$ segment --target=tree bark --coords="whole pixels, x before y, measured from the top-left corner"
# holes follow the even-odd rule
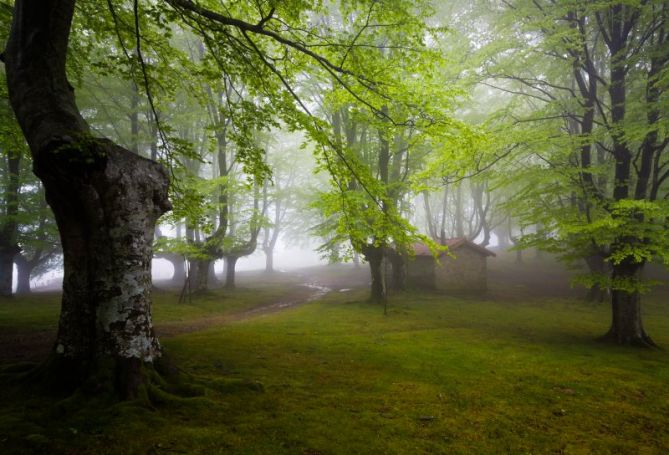
[[[356,251],[353,252],[353,257],[352,259],[354,266],[356,269],[360,267],[360,257],[358,252]]]
[[[654,347],[655,343],[646,333],[643,326],[641,311],[640,293],[636,290],[630,291],[618,289],[612,289],[612,322],[609,330],[602,338],[602,340],[621,345],[637,346],[644,347]],[[613,266],[613,278],[616,279],[628,280],[634,282],[638,281],[643,265],[637,264],[624,263]]]
[[[266,257],[266,263],[265,272],[268,273],[273,273],[274,271],[274,246],[269,246],[263,249]]]
[[[385,275],[382,267],[384,255],[383,250],[384,248],[377,246],[365,246],[363,253],[365,258],[369,264],[371,277],[371,291],[370,300],[375,303],[384,303],[387,297],[387,293],[385,279]]]
[[[603,276],[608,274],[605,259],[602,254],[593,254],[584,258],[588,267],[590,274]],[[603,302],[608,297],[609,293],[608,288],[600,286],[599,284],[595,284],[589,288],[585,299],[590,302]]]
[[[630,197],[630,188],[635,179],[631,168],[636,169],[636,177],[642,179],[638,182],[639,197],[646,195],[646,175],[639,174],[651,172],[644,162],[639,170],[625,132],[625,123],[627,111],[627,83],[628,67],[627,50],[632,41],[631,34],[640,16],[632,7],[614,2],[604,13],[606,18],[598,13],[598,21],[610,53],[609,62],[609,72],[610,80],[608,87],[610,102],[610,125],[609,130],[612,141],[612,149],[615,160],[613,197],[616,202]],[[610,330],[603,338],[621,345],[654,346],[653,342],[643,328],[640,306],[640,293],[637,289],[644,264],[636,261],[631,254],[627,253],[621,263],[612,265],[612,322]],[[611,245],[611,257],[622,251],[634,250],[634,243],[645,240],[629,236],[620,236]],[[625,286],[621,290],[620,282]]]
[[[0,297],[12,297],[13,271],[14,257],[19,251],[18,247],[15,249],[6,249],[0,246]]]
[[[227,289],[234,289],[236,286],[235,282],[236,268],[236,263],[239,257],[233,256],[225,256],[225,283],[224,287]]]
[[[76,105],[73,90],[66,77],[65,62],[74,4],[73,0],[46,0],[41,2],[18,0],[15,5],[12,27],[5,55],[6,69],[10,100],[31,151],[35,174],[43,181],[47,200],[56,218],[64,254],[64,272],[62,302],[57,338],[50,362],[50,378],[71,390],[103,369],[121,398],[137,397],[143,383],[142,364],[156,359],[162,354],[153,330],[151,314],[151,276],[150,269],[155,223],[160,215],[171,208],[167,195],[169,180],[164,168],[108,141],[92,137]]]
[[[27,261],[21,254],[17,254],[14,259],[14,263],[16,264],[17,268],[17,285],[16,294],[27,294],[31,292],[30,279],[32,272],[34,266]]]
[[[459,184],[456,189],[455,214],[455,225],[456,237],[461,238],[465,236],[464,229],[464,211],[462,193],[462,184]]]
[[[215,269],[215,260],[211,260],[208,269],[208,285],[214,285],[219,282],[219,280],[216,274]]]
[[[19,177],[21,156],[19,153],[13,153],[7,150],[6,154],[8,178],[4,196],[5,214],[5,219],[0,225],[0,296],[9,297],[12,295],[13,274],[13,265],[14,257],[21,252],[17,242],[18,228],[18,223],[17,219],[19,202],[20,180],[20,175]]]
[[[139,100],[138,85],[134,82],[132,82],[131,87],[130,112],[129,116],[130,120],[130,149],[134,154],[139,154],[139,114],[138,110]]]
[[[194,282],[196,292],[206,291],[208,288],[209,271],[212,261],[208,259],[203,260],[191,260],[191,278],[193,284]]]

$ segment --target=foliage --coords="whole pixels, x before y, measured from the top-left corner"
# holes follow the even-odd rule
[[[646,262],[666,261],[668,244],[661,232],[666,229],[667,217],[665,199],[667,174],[666,105],[660,100],[667,86],[660,82],[668,70],[666,6],[649,2],[598,2],[594,3],[518,1],[499,6],[499,18],[489,19],[498,38],[478,52],[485,64],[481,71],[483,83],[496,88],[507,100],[507,107],[496,117],[512,134],[518,149],[507,182],[515,192],[506,207],[517,216],[528,234],[521,244],[555,252],[573,265],[595,255],[606,260],[607,270],[591,270],[591,276],[581,278],[582,282],[631,293],[647,289],[653,283],[644,283],[638,272]],[[620,35],[616,23],[624,23],[626,34]],[[625,68],[623,77],[617,68]]]

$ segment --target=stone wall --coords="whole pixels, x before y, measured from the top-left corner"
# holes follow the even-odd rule
[[[451,252],[455,257],[445,255],[440,258],[440,264],[435,265],[435,287],[440,290],[469,291],[485,291],[487,287],[487,278],[486,257],[470,248],[464,246]]]
[[[407,261],[407,285],[411,287],[433,289],[435,288],[435,262],[432,256],[417,256],[414,258]]]

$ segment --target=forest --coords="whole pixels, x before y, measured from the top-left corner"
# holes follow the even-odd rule
[[[669,450],[669,3],[664,0],[219,0],[0,0],[0,454],[57,454],[667,454]]]

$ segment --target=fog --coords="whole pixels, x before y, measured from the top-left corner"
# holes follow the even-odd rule
[[[288,245],[284,242],[279,242],[276,247],[274,255],[274,267],[276,272],[287,272],[306,267],[325,265],[326,261],[320,258],[313,248]],[[63,268],[57,268],[37,277],[31,279],[31,288],[35,291],[49,291],[60,288],[63,275]],[[261,249],[257,249],[253,254],[239,259],[236,266],[236,271],[243,271],[264,270],[266,257]],[[173,275],[173,268],[171,263],[164,259],[154,258],[152,262],[152,279],[158,281],[171,279]],[[220,277],[223,272],[224,262],[220,260],[215,263],[216,274]],[[12,289],[16,293],[17,283],[17,272],[15,265]]]
[[[276,248],[274,255],[274,265],[275,271],[281,272],[290,271],[300,268],[326,264],[326,261],[322,260],[314,250],[290,246],[279,243]],[[262,250],[257,249],[254,253],[239,259],[236,266],[236,271],[242,271],[265,270],[265,265],[266,257]],[[167,260],[154,258],[152,262],[152,276],[153,280],[166,280],[171,279],[173,272],[172,264]],[[215,262],[215,271],[219,277],[223,272],[224,264],[222,259]]]

